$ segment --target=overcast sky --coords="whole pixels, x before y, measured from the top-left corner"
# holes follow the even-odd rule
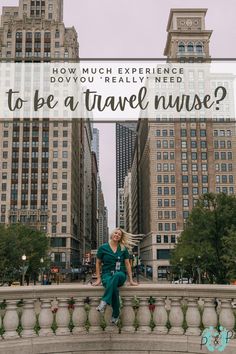
[[[167,35],[166,29],[170,8],[201,7],[208,8],[206,19],[206,29],[213,30],[210,48],[212,57],[236,58],[236,28],[235,24],[236,4],[235,0],[140,0],[64,0],[64,21],[66,26],[73,26],[77,29],[80,48],[80,58],[153,58],[162,57]],[[99,125],[100,133],[100,162],[101,174],[106,203],[109,211],[109,225],[112,229],[115,225],[115,130],[109,125]],[[0,13],[2,6],[18,5],[18,0],[0,0]]]

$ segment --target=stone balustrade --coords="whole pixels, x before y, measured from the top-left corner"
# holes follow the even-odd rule
[[[118,326],[110,324],[111,308],[107,307],[104,315],[97,312],[96,308],[103,293],[103,287],[93,287],[89,285],[74,285],[13,287],[5,287],[0,289],[0,335],[0,353],[11,354],[53,353],[57,354],[68,353],[111,353],[118,344],[119,353],[152,353],[173,353],[177,351],[184,353],[202,353],[207,352],[205,347],[201,346],[201,334],[205,328],[223,326],[233,335],[223,353],[236,353],[236,341],[234,334],[236,328],[234,302],[236,305],[236,287],[219,285],[173,285],[142,284],[137,287],[124,286],[121,290],[122,307],[120,319]]]

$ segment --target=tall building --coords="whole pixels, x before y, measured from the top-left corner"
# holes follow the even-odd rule
[[[122,209],[124,202],[122,199],[125,192],[121,190],[124,188],[124,183],[125,177],[128,173],[129,169],[131,168],[132,158],[136,136],[136,132],[137,122],[132,122],[128,123],[116,123],[116,223],[117,227],[121,227],[124,228],[124,210]]]
[[[99,171],[99,129],[95,128],[93,128],[93,136],[92,145],[92,149],[96,155],[98,169]]]
[[[133,159],[137,165],[136,188],[132,187],[133,193],[138,192],[138,215],[135,207],[137,231],[146,235],[141,247],[141,258],[147,273],[154,281],[167,281],[170,270],[169,265],[170,253],[184,227],[185,222],[191,210],[196,203],[200,195],[208,192],[234,194],[235,188],[236,173],[234,163],[236,156],[235,124],[226,117],[207,119],[203,116],[198,119],[185,116],[178,121],[159,118],[155,121],[148,119],[139,119],[137,131],[137,145],[136,149],[137,159]],[[206,9],[171,9],[167,28],[168,34],[165,52],[168,58],[177,61],[192,61],[210,58],[209,49],[209,41],[212,31],[205,30],[205,21]],[[192,85],[204,85],[204,69],[192,70],[190,80]],[[222,81],[222,75],[205,79],[214,84],[214,80]],[[228,77],[228,82],[225,78],[221,85],[232,85],[232,77]]]
[[[0,146],[0,164],[1,168],[0,179],[1,192],[0,209],[0,222],[6,224],[20,222],[45,231],[50,238],[51,244],[51,259],[54,264],[59,266],[63,269],[78,265],[91,245],[91,200],[91,128],[89,122],[85,124],[83,120],[68,121],[64,120],[32,119],[14,119],[12,123],[0,120],[0,135],[2,139]],[[74,28],[66,28],[63,22],[63,0],[32,1],[28,0],[19,0],[19,7],[3,7],[0,31],[0,58],[10,58],[14,61],[20,61],[43,62],[60,58],[78,58],[78,45],[77,34]]]

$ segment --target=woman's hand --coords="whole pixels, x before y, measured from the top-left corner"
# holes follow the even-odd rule
[[[99,278],[93,283],[90,284],[93,286],[97,286],[101,285],[101,278]]]
[[[140,285],[136,282],[132,280],[129,281],[130,286],[137,286]]]

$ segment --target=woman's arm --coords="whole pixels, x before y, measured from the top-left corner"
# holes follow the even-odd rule
[[[101,268],[101,263],[102,263],[100,259],[97,258],[96,261],[96,274],[97,278],[96,282],[92,283],[93,286],[97,286],[101,284],[101,274],[100,276]]]
[[[130,285],[136,286],[137,284],[138,286],[138,283],[133,281],[132,276],[132,271],[129,259],[125,259],[125,264],[129,279]]]

